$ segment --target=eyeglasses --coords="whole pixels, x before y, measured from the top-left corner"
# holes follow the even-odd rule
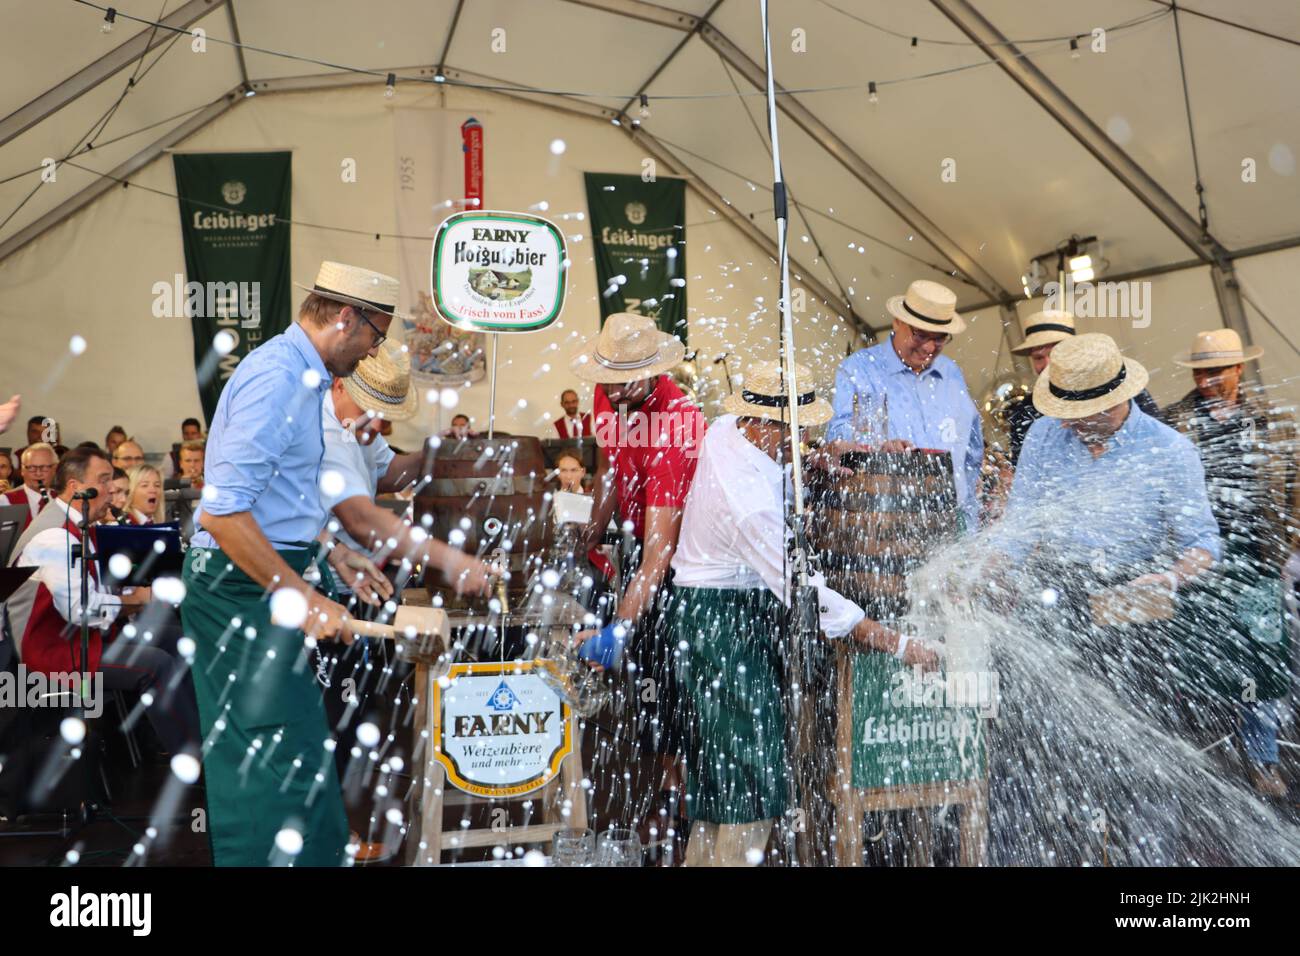
[[[114,455],[112,459],[114,463],[120,462],[129,463],[141,463],[145,461],[145,457],[141,455],[128,456],[124,455]]]
[[[926,331],[913,328],[910,331],[911,337],[920,343],[932,343],[942,346],[951,341],[952,335],[948,333],[939,333]]]
[[[377,348],[385,342],[387,337],[386,333],[381,332],[369,319],[366,310],[353,306],[354,310],[359,314],[364,322],[369,326],[376,336],[376,340],[373,347]]]

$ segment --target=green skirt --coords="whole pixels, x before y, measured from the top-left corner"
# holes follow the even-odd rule
[[[340,866],[349,832],[333,752],[326,747],[331,738],[321,695],[300,630],[271,624],[269,594],[233,564],[219,549],[192,548],[186,555],[183,576],[187,594],[181,606],[182,629],[196,644],[192,672],[204,738],[203,762],[208,813],[208,830],[215,866],[257,866],[291,862],[296,866]],[[315,547],[277,552],[300,575],[317,556]],[[287,854],[276,846],[276,836],[285,829],[302,834],[301,851]]]
[[[789,778],[786,762],[785,714],[777,644],[783,607],[768,589],[715,589],[679,587],[669,611],[674,643],[687,645],[682,654],[680,682],[690,702],[691,743],[687,748],[688,797],[691,819],[721,824],[740,824],[778,817],[787,811]]]

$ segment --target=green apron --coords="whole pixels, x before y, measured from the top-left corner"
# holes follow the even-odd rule
[[[782,816],[788,807],[788,775],[784,740],[785,724],[781,665],[776,646],[783,606],[768,589],[716,589],[680,587],[675,590],[670,615],[674,643],[687,642],[680,682],[690,701],[691,745],[686,748],[688,804],[691,819],[721,824],[747,823]]]
[[[268,593],[216,549],[192,548],[187,554],[182,576],[187,590],[181,609],[183,629],[196,643],[192,672],[205,744],[203,759],[210,842],[215,866],[261,866],[292,861],[295,866],[340,866],[349,831],[333,754],[325,745],[331,738],[320,691],[306,653],[302,631],[271,624]],[[300,575],[316,560],[316,547],[277,552]],[[275,848],[277,834],[289,828],[302,834],[301,851],[290,857]]]

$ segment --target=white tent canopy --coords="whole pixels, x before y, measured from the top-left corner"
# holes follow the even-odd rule
[[[14,12],[0,67],[7,99],[0,128],[0,260],[7,347],[0,362],[0,388],[25,391],[30,409],[84,424],[90,438],[120,418],[155,442],[169,441],[180,414],[196,412],[187,328],[146,319],[150,282],[183,270],[167,149],[295,149],[294,220],[391,233],[393,147],[387,108],[398,104],[496,111],[487,181],[493,204],[582,209],[581,169],[637,171],[646,157],[692,185],[688,235],[694,257],[689,292],[692,344],[708,359],[772,341],[776,291],[758,0],[680,0],[671,7],[631,0],[315,0],[121,0],[112,32],[103,33],[104,5],[53,0]],[[1268,349],[1264,380],[1276,383],[1294,363],[1299,326],[1289,305],[1300,293],[1300,176],[1296,175],[1300,9],[1292,0],[1188,0],[1176,7],[1154,0],[911,0],[772,0],[771,21],[786,177],[794,202],[790,232],[794,273],[826,307],[817,326],[805,319],[798,342],[827,383],[855,325],[862,333],[887,326],[883,302],[918,277],[946,282],[977,321],[953,349],[975,393],[1011,368],[1004,341],[1012,310],[1029,311],[1020,280],[1030,261],[1073,236],[1098,236],[1099,279],[1150,279],[1150,325],[1099,324],[1156,370],[1156,397],[1168,400],[1190,384],[1167,360],[1196,330],[1228,324]],[[100,373],[138,356],[174,374],[105,398],[73,369],[51,380],[71,334],[85,334]],[[388,244],[301,226],[293,234],[293,271],[307,277],[320,259],[356,253],[377,269],[393,264]],[[595,275],[583,262],[566,330],[544,341],[557,352],[596,329]],[[547,405],[567,382],[560,360],[554,373],[510,384],[508,397]],[[553,136],[571,143],[562,168],[528,174]],[[337,189],[339,156],[355,156],[366,171],[351,194]],[[393,99],[381,96],[389,72],[398,78]],[[1199,222],[1198,171],[1208,218]],[[203,52],[188,31],[206,33]],[[516,345],[512,360],[534,360]]]

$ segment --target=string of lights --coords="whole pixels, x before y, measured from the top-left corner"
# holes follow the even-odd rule
[[[745,92],[727,91],[654,95],[609,91],[601,92],[542,88],[512,84],[492,84],[453,79],[440,72],[432,76],[400,76],[388,69],[363,68],[218,37],[208,34],[205,41],[249,52],[311,64],[333,70],[383,80],[386,97],[392,97],[398,82],[444,85],[491,92],[539,94],[585,99],[618,99],[626,102],[637,101],[643,110],[648,110],[650,100],[679,101],[765,97],[764,89]],[[877,96],[880,87],[951,75],[996,64],[992,59],[977,62],[905,76],[871,81],[868,85],[871,94]],[[71,0],[75,3],[105,13],[105,27],[121,19],[187,36],[195,36],[190,30],[131,15],[89,0]],[[863,91],[864,84],[857,82],[824,86],[792,87],[776,90],[778,96],[804,95],[835,92]],[[1170,15],[1170,10],[1163,9],[1104,29],[1109,33],[1123,32]],[[1054,51],[1045,47],[1037,50],[1017,52],[1018,59],[1039,56]],[[1090,35],[1090,30],[1083,33],[1055,38],[1058,42]],[[1051,37],[1022,42],[1044,46]],[[926,40],[938,46],[965,45],[948,42]],[[921,42],[918,37],[908,37],[914,48]]]

